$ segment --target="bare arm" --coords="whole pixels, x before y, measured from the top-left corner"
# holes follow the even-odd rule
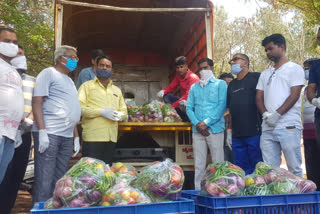
[[[257,89],[256,92],[256,105],[258,109],[258,111],[262,114],[267,111],[267,110],[264,104],[264,91],[262,90]]]
[[[307,90],[307,97],[310,103],[311,103],[313,98],[316,98],[317,88],[317,84],[313,83],[312,83],[308,85]]]
[[[291,109],[298,100],[299,99],[302,87],[303,86],[294,86],[289,90],[291,90],[291,94],[290,95],[285,101],[277,110],[277,112],[281,115],[285,114],[287,111]]]
[[[77,128],[77,124],[74,129],[74,138],[79,137],[78,131]]]
[[[32,119],[30,120],[34,120],[34,118],[33,111],[31,111],[28,116],[27,118]]]
[[[43,118],[43,112],[42,108],[44,97],[33,97],[32,101],[32,105],[33,113],[36,124],[38,128],[38,130],[45,129],[45,126]]]

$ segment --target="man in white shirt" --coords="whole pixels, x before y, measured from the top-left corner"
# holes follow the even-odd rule
[[[267,56],[275,65],[267,69],[261,74],[257,86],[256,103],[259,110],[263,117],[260,145],[264,162],[280,167],[281,161],[281,151],[283,151],[289,171],[298,176],[302,176],[301,161],[301,145],[300,147],[302,126],[301,123],[301,99],[300,95],[304,82],[304,72],[302,67],[288,60],[286,53],[286,42],[284,37],[280,34],[273,34],[262,40],[262,46],[264,46]]]
[[[33,197],[33,202],[45,201],[52,197],[56,182],[65,174],[68,168],[68,164],[73,150],[78,154],[80,147],[78,133],[76,127],[81,115],[81,109],[74,83],[68,75],[71,72],[77,67],[78,58],[77,51],[74,47],[63,45],[55,50],[54,56],[55,66],[47,68],[41,71],[37,77],[32,102],[32,107],[34,114],[35,123],[33,127],[33,132],[35,160],[35,179]]]
[[[1,25],[0,30],[0,184],[2,181],[8,166],[14,154],[14,143],[17,131],[24,112],[24,100],[22,88],[22,82],[20,76],[13,66],[10,64],[10,60],[16,56],[18,52],[17,40],[17,36],[14,30]]]

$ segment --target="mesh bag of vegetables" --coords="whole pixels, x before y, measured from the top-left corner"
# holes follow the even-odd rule
[[[265,182],[268,186],[269,193],[272,194],[280,194],[301,193],[312,192],[316,190],[316,186],[314,182],[305,179],[294,175],[286,169],[275,167],[271,165],[265,163],[259,162],[261,163],[257,163],[255,172],[261,176],[263,176]]]
[[[136,204],[145,203],[151,203],[151,201],[149,197],[139,190],[126,184],[127,183],[119,183],[114,186],[108,190],[106,192],[102,198],[102,201],[101,206],[120,205]]]
[[[130,105],[132,106],[127,106],[128,116],[128,122],[144,122],[144,116],[141,111],[141,108],[137,106],[134,106]]]
[[[213,196],[217,196],[221,197],[242,195],[245,187],[244,177],[245,173],[241,168],[227,161],[223,162],[213,163],[207,166],[204,178],[201,182],[201,194],[207,194]]]
[[[153,101],[149,104],[143,105],[142,109],[141,111],[145,118],[144,117],[145,122],[163,122],[162,112],[161,111],[160,107],[159,102],[155,101]]]
[[[264,179],[263,176],[261,176],[256,174],[252,174],[245,177],[245,186],[244,195],[265,195],[270,194],[269,192],[268,185],[266,184]]]
[[[161,104],[161,110],[163,117],[163,121],[166,122],[180,122],[182,121],[180,117],[177,113],[176,111],[171,105],[167,104],[163,104],[162,106]]]
[[[137,176],[137,172],[135,168],[133,166],[126,164],[120,163],[122,162],[116,162],[118,163],[114,163],[111,167],[112,172],[114,172],[116,176],[116,180],[115,183],[124,183],[132,186],[135,187],[136,183]]]
[[[137,188],[138,188],[148,195],[153,202],[156,202],[172,200],[179,200],[184,181],[184,174],[180,166],[174,163],[169,159],[164,160],[166,161],[160,162],[157,161],[150,165],[146,166],[142,168],[139,175],[137,179]]]
[[[112,186],[113,186],[115,178],[114,173],[110,170],[109,166],[102,161],[92,158],[84,157],[77,162],[62,178],[57,181],[53,195],[53,199],[48,200],[45,207],[52,208],[59,208],[66,207],[70,208],[79,207],[87,207],[97,205],[101,202],[102,194]]]

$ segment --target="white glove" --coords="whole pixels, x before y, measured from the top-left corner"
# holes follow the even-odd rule
[[[21,124],[22,129],[26,132],[27,132],[31,131],[33,124],[33,120],[32,120],[29,118],[25,118],[23,122]]]
[[[157,94],[157,97],[162,98],[163,98],[164,94],[164,90],[160,90]]]
[[[39,130],[39,147],[38,151],[41,153],[45,152],[49,146],[49,142],[50,144],[49,139],[47,133],[45,129],[41,129],[43,130]]]
[[[313,98],[312,100],[312,104],[318,108],[320,108],[320,97],[318,98]]]
[[[186,108],[187,102],[186,100],[181,100],[179,103],[179,109],[184,112],[186,112]]]
[[[80,150],[80,141],[79,137],[75,137],[74,140],[74,155],[73,153],[72,157],[76,157]]]
[[[118,111],[114,111],[116,114],[116,119],[115,117],[116,120],[114,121],[121,121],[124,114],[123,113]]]
[[[105,109],[101,109],[100,112],[101,116],[102,116],[109,119],[114,121],[118,121],[117,118],[117,114],[114,110],[114,108],[109,108]]]
[[[262,119],[265,120],[270,116],[273,114],[271,113],[266,111],[266,113],[265,111],[262,115]]]
[[[15,141],[15,148],[18,148],[22,143],[22,136],[24,132],[23,128],[22,130],[18,129],[16,134]]]
[[[270,127],[275,127],[276,125],[276,124],[280,118],[282,116],[276,111],[274,112],[269,116],[267,117],[266,121],[267,125],[272,126]]]
[[[227,130],[226,143],[226,145],[230,148],[228,149],[232,150],[232,130]]]

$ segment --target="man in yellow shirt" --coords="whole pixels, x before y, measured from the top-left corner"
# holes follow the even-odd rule
[[[110,58],[106,56],[97,57],[97,76],[93,79],[82,84],[78,91],[78,95],[81,107],[82,121],[82,126],[83,130],[82,135],[83,140],[82,151],[82,157],[93,157],[104,161],[109,164],[111,164],[118,133],[118,121],[123,120],[127,117],[127,110],[121,90],[116,86],[115,86],[110,78],[112,74],[112,62]]]

